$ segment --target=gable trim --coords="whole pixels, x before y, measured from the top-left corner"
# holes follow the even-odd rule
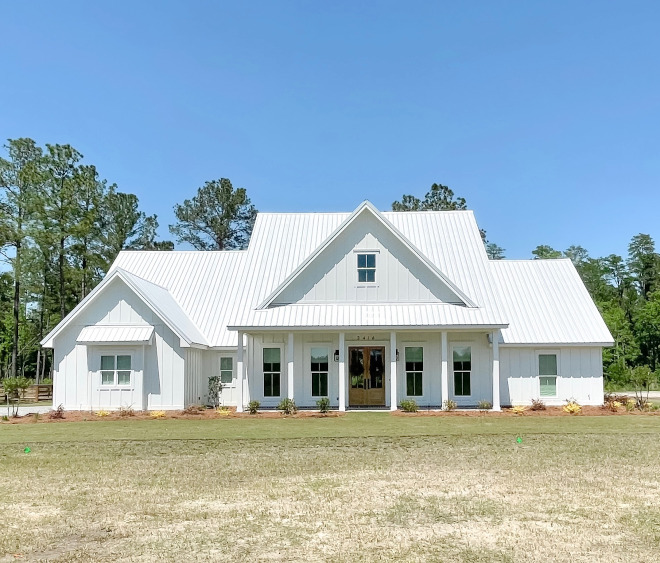
[[[410,251],[434,274],[456,294],[466,307],[474,308],[478,306],[450,280],[402,233],[373,206],[369,201],[365,200],[343,221],[335,231],[294,270],[262,303],[258,305],[256,309],[265,309],[271,305],[293,282],[322,252],[330,246],[363,211],[368,210]]]
[[[118,278],[148,307],[152,310],[179,339],[182,347],[194,347],[207,348],[208,346],[204,343],[195,343],[178,329],[174,323],[161,310],[157,305],[134,284],[130,278],[131,274],[120,268],[116,268],[110,273],[54,328],[40,343],[43,348],[54,348],[53,342],[54,338],[60,334],[63,329],[81,313],[85,310],[90,303],[114,280]]]

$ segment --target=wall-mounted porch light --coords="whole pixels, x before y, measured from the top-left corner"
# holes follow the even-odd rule
[[[396,360],[398,363],[399,359],[399,351],[400,350],[396,349]]]
[[[334,361],[337,362],[339,361],[339,350],[335,350],[334,355]]]

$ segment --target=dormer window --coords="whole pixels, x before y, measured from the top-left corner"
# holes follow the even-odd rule
[[[361,253],[357,255],[357,260],[358,282],[365,283],[371,283],[375,282],[376,264],[376,253]]]

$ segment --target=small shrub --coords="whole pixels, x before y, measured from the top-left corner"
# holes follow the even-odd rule
[[[627,412],[630,412],[634,410],[636,405],[636,401],[632,398],[628,398],[624,404]]]
[[[316,404],[318,408],[321,413],[328,413],[330,406],[330,402],[329,398],[325,397],[322,398],[316,401]]]
[[[191,404],[186,407],[183,411],[184,414],[190,414],[195,415],[200,414],[206,410],[206,409],[203,405],[199,405]]]
[[[572,415],[579,414],[581,411],[581,406],[573,399],[569,399],[571,400],[567,400],[567,404],[563,406],[563,411]]]
[[[484,411],[491,410],[492,408],[492,404],[490,401],[484,400],[480,400],[477,405],[479,409],[479,410]]]
[[[219,405],[219,396],[222,390],[223,385],[222,385],[220,376],[213,376],[208,378],[208,395],[210,404],[213,408],[217,408]]]
[[[248,403],[248,410],[250,414],[257,414],[260,406],[260,401],[256,400],[253,400]]]
[[[418,411],[419,409],[418,405],[415,400],[409,399],[407,400],[401,400],[400,405],[401,409],[405,412],[413,413]]]
[[[231,414],[231,410],[229,408],[225,407],[219,407],[216,409],[216,413],[222,416],[228,416]]]
[[[293,399],[286,398],[281,400],[277,407],[278,410],[282,411],[283,414],[288,415],[293,414],[297,412],[297,407]]]
[[[45,385],[52,385],[53,383],[53,382],[52,378],[44,378],[41,382],[40,384]]]
[[[544,402],[540,399],[532,399],[531,402],[530,410],[535,411],[539,411],[546,410],[546,406]]]
[[[50,419],[64,419],[64,408],[62,404],[60,404],[57,408],[57,409],[50,411],[49,416]]]
[[[121,406],[118,411],[120,417],[132,417],[136,414],[132,406]]]
[[[512,406],[511,411],[512,413],[518,416],[522,416],[527,409],[527,407],[522,405]]]
[[[38,422],[41,418],[41,417],[40,413],[36,412],[34,413],[33,414],[33,420],[34,422]]]
[[[160,419],[165,418],[166,414],[165,411],[160,410],[158,411],[150,411],[149,414],[150,418],[155,419]]]
[[[626,395],[614,393],[604,393],[604,405],[613,402],[618,402],[624,405],[628,401],[628,397]]]
[[[2,421],[6,421],[5,422],[9,421],[9,417],[7,415],[3,415],[2,417]]]
[[[105,417],[109,416],[110,413],[108,411],[104,410],[100,410],[96,412],[95,415],[99,417]]]
[[[448,399],[443,402],[443,410],[450,411],[451,411],[455,410],[458,406],[455,400]]]
[[[609,400],[604,403],[603,408],[611,411],[612,412],[618,412],[618,411],[623,405],[620,401],[614,400]]]

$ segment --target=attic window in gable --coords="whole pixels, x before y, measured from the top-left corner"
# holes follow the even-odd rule
[[[357,255],[357,260],[358,282],[363,283],[370,283],[375,282],[376,266],[376,253],[361,253]]]

